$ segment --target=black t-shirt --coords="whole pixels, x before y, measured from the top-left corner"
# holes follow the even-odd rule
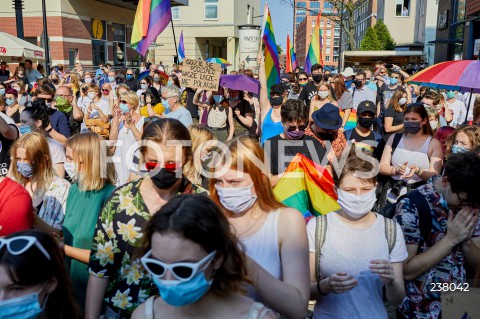
[[[369,135],[365,137],[360,135],[355,128],[353,128],[350,137],[348,140],[355,140],[355,142],[370,141],[375,141],[375,135],[373,131],[371,131]],[[347,137],[346,133],[345,136]]]
[[[319,141],[312,137],[305,135],[302,140],[287,140],[282,138],[280,134],[269,139],[264,143],[263,147],[268,151],[268,145],[270,145],[270,164],[271,174],[276,175],[285,172],[292,159],[298,152],[314,162],[320,165],[325,157],[326,151]],[[278,166],[280,162],[281,167]]]
[[[403,124],[404,120],[404,112],[396,112],[393,107],[389,107],[385,110],[384,117],[384,118],[388,117],[393,118],[393,121],[392,126],[395,126]],[[395,133],[390,133],[384,132],[384,137],[385,141],[388,141],[389,137]]]
[[[198,106],[193,103],[193,99],[196,91],[195,89],[189,88],[187,87],[185,90],[187,95],[186,98],[186,107],[187,109],[190,113],[192,117],[197,119],[199,118],[198,111]]]
[[[126,80],[125,83],[133,92],[136,92],[139,88],[138,81],[135,79],[131,79],[133,80]],[[160,91],[159,94],[160,96]]]
[[[346,136],[347,141],[355,141],[355,143],[360,143],[367,144],[361,146],[365,151],[366,155],[372,155],[376,158],[380,160],[385,145],[382,139],[380,134],[376,134],[371,130],[368,136],[362,136],[357,132],[356,127],[352,129],[344,132],[345,138]],[[378,144],[374,146],[376,141]]]
[[[240,99],[240,101],[237,106],[232,107],[233,116],[234,122],[235,133],[237,134],[243,132],[248,131],[250,137],[256,137],[257,124],[255,121],[255,110],[254,106],[250,104],[250,103],[243,99]],[[244,125],[236,115],[235,112],[236,108],[240,110],[240,115],[244,117],[248,113],[252,113],[253,119],[254,120],[252,126],[249,128]]]
[[[10,140],[6,138],[1,134],[0,135],[0,176],[6,176],[8,172],[11,161],[11,158],[9,152],[11,147],[15,141],[14,140]],[[7,115],[2,112],[1,116],[10,126],[14,127],[18,130],[17,126],[13,122]]]
[[[400,86],[398,85],[393,89],[388,86],[389,85],[383,84],[379,89],[378,91],[379,99],[381,103],[381,109],[382,113],[388,106],[392,97],[395,92]]]
[[[302,90],[299,95],[298,99],[304,101],[308,108],[310,106],[310,102],[312,98],[316,96],[318,91],[318,87],[312,82],[309,82]]]

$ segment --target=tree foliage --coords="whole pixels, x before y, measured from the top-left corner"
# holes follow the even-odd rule
[[[364,38],[361,43],[360,47],[360,51],[375,51],[382,50],[382,47],[380,42],[375,31],[372,27],[368,27],[365,34]]]
[[[386,26],[382,19],[378,20],[374,27],[374,30],[381,45],[383,51],[384,50],[394,50],[395,48],[395,42],[390,33],[387,26]]]

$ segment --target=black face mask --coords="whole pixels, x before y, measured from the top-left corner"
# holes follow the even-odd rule
[[[287,90],[291,89],[290,88],[290,83],[288,82],[282,82],[282,86]]]
[[[156,187],[163,190],[169,189],[179,180],[183,178],[177,178],[176,176],[176,172],[172,172],[168,171],[164,168],[162,168],[155,176],[151,176],[152,181]]]
[[[283,101],[283,96],[278,96],[280,97],[270,97],[269,101],[272,106],[278,106],[282,105]]]
[[[312,77],[315,83],[316,82],[321,82],[323,78],[323,75],[321,74],[315,74],[317,75],[312,75]]]
[[[357,89],[361,88],[363,84],[362,81],[358,80],[355,80],[354,82],[355,86]]]
[[[315,135],[320,139],[324,141],[327,140],[332,141],[334,138],[334,134],[336,133],[326,133],[315,131]]]
[[[371,127],[374,123],[375,122],[375,118],[365,118],[359,117],[358,121],[359,125],[365,128],[371,128]]]

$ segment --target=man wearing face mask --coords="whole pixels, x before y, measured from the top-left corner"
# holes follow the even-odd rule
[[[125,83],[131,90],[135,92],[139,89],[139,85],[137,80],[135,78],[134,73],[132,69],[128,69],[126,72],[126,79]]]
[[[359,104],[365,101],[370,101],[376,104],[376,99],[377,97],[376,92],[373,91],[366,85],[367,79],[366,73],[362,72],[357,72],[355,76],[354,87],[350,88],[349,87],[349,91],[352,95],[353,99],[353,109],[357,111]]]
[[[60,86],[56,91],[54,100],[52,102],[51,107],[63,113],[67,116],[69,122],[70,132],[71,135],[78,134],[81,128],[80,122],[82,124],[84,115],[83,111],[79,108],[77,104],[77,100],[75,95],[73,95],[72,90],[66,86]]]
[[[342,156],[343,151],[346,145],[346,139],[344,135],[338,131],[342,124],[342,118],[340,115],[338,107],[330,103],[326,103],[323,107],[312,114],[312,118],[314,122],[310,126],[306,128],[305,133],[307,135],[315,138],[324,146],[327,152],[327,157],[329,162],[333,161],[335,157],[338,159]],[[319,164],[324,165],[324,162]]]
[[[0,82],[3,82],[8,80],[10,76],[10,72],[7,65],[5,61],[2,61],[0,64]]]
[[[300,94],[298,99],[304,101],[309,108],[311,99],[317,95],[318,87],[322,81],[323,79],[323,67],[319,64],[314,64],[311,68],[311,73],[313,81],[314,82],[309,82],[302,90]]]
[[[286,169],[295,155],[299,153],[316,163],[320,164],[326,152],[324,147],[313,137],[305,135],[305,130],[308,124],[308,109],[302,101],[296,100],[289,100],[282,106],[281,113],[281,120],[284,130],[283,132],[267,140],[263,146],[265,150],[270,150],[270,167],[272,176],[270,178],[273,187],[279,179]]]
[[[440,318],[441,314],[440,300],[442,291],[441,287],[445,285],[455,285],[455,290],[468,287],[465,268],[467,263],[474,269],[479,269],[480,261],[478,257],[480,244],[480,222],[478,217],[480,204],[480,185],[478,181],[480,177],[480,156],[472,152],[451,155],[448,159],[443,176],[435,176],[429,179],[426,185],[420,187],[416,190],[418,198],[414,201],[408,197],[399,200],[396,206],[396,219],[403,231],[408,253],[408,258],[404,265],[404,274],[407,297],[399,309],[404,318]],[[428,219],[422,218],[425,213]]]
[[[403,81],[403,75],[396,71],[392,71],[390,76],[388,85],[384,83],[378,90],[378,96],[379,104],[378,108],[381,112],[376,114],[379,115],[383,113],[390,103],[390,100],[395,92],[401,85]],[[411,97],[407,91],[407,96],[410,96],[410,98],[407,97],[407,103],[411,103]]]
[[[351,141],[355,143],[355,147],[361,148],[363,152],[368,155],[372,155],[379,160],[383,152],[381,152],[382,146],[382,135],[372,130],[373,125],[376,119],[376,106],[374,102],[367,100],[362,102],[358,105],[357,114],[357,124],[355,128],[344,132],[347,141]]]
[[[448,125],[455,128],[460,126],[465,122],[466,118],[466,108],[465,103],[461,101],[456,99],[456,91],[450,90],[449,89],[446,93],[446,104],[448,105],[448,109],[450,109],[453,113],[453,120]]]
[[[283,73],[281,76],[281,83],[284,87],[287,92],[288,93],[289,93],[291,89],[290,78],[290,74],[288,73]]]

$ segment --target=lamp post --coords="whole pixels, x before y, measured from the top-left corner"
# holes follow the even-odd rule
[[[342,44],[343,36],[343,26],[342,28],[343,21],[342,23],[343,18],[344,4],[344,0],[342,0],[341,3],[340,22],[340,30],[339,47],[339,51],[338,68],[338,72],[344,71],[342,69],[342,50],[343,42]]]
[[[24,35],[23,18],[23,0],[13,0],[13,8],[15,9],[16,23],[17,33],[17,37],[21,39],[24,39]]]
[[[43,25],[44,30],[43,35],[44,35],[45,51],[45,70],[47,75],[51,74],[50,73],[50,57],[49,52],[50,54],[49,47],[49,43],[47,27],[47,22],[46,9],[45,0],[42,0],[42,5]]]

